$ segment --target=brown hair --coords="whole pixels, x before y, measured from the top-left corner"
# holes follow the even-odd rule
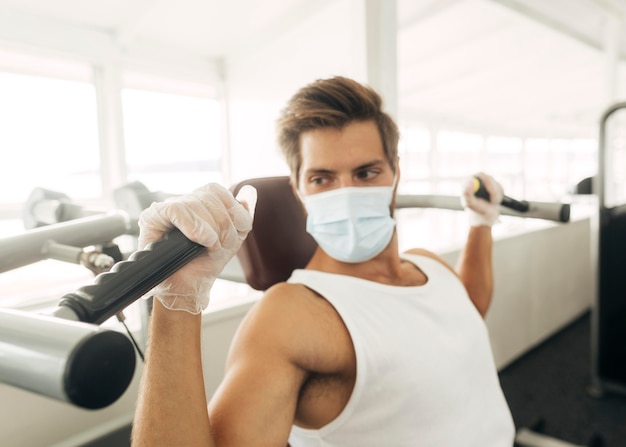
[[[390,116],[382,110],[382,97],[370,87],[344,77],[334,77],[329,79],[318,80],[300,89],[289,101],[282,111],[277,124],[278,141],[287,163],[291,171],[292,180],[297,184],[299,174],[301,166],[300,135],[306,131],[328,127],[340,129],[354,121],[365,121],[372,120],[377,125],[383,144],[384,153],[395,174],[399,134],[398,127]]]

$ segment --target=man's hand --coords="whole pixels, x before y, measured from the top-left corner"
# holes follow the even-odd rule
[[[468,180],[463,190],[461,198],[462,203],[468,215],[471,226],[493,226],[498,220],[500,212],[500,204],[504,195],[502,186],[492,177],[483,173],[478,173]],[[475,195],[476,190],[474,177],[479,178],[489,194],[490,200],[488,201]]]
[[[153,289],[149,294],[160,301],[166,308],[173,310],[183,310],[193,314],[199,314],[208,306],[210,290],[215,280],[229,260],[235,255],[252,227],[254,209],[256,202],[256,190],[252,187],[244,187],[238,195],[239,201],[224,187],[214,182],[195,190],[191,194],[169,199],[163,202],[154,203],[140,215],[139,222],[140,232],[138,245],[140,249],[151,243],[162,239],[167,232],[176,227],[189,239],[206,247],[207,251],[190,262]]]

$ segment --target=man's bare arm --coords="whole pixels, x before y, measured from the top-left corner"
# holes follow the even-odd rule
[[[159,301],[155,299],[152,317],[150,337],[132,432],[132,446],[137,447],[152,447],[181,445],[215,447],[211,435],[203,379],[200,346],[201,315],[193,315],[186,312],[166,310]]]
[[[209,404],[209,411],[212,428],[218,447],[259,446],[285,447],[294,421],[300,390],[307,376],[307,372],[301,365],[299,358],[307,349],[303,343],[303,323],[306,319],[303,309],[299,309],[292,296],[284,297],[273,288],[247,314],[234,337],[226,366],[225,377]],[[310,343],[309,337],[304,337]]]
[[[499,209],[503,194],[503,188],[494,178],[484,173],[477,173],[467,182],[462,192],[462,201],[469,219],[470,228],[466,244],[457,263],[457,273],[465,286],[472,301],[479,312],[484,318],[489,308],[493,293],[492,238],[491,227],[497,223],[500,213]],[[482,184],[488,193],[487,197],[480,197],[475,196],[477,184]]]
[[[456,272],[465,286],[472,301],[479,312],[484,318],[490,306],[493,293],[493,282],[492,248],[493,242],[492,238],[491,227],[487,226],[471,226],[469,232],[467,242],[459,257],[456,268]]]
[[[242,323],[234,339],[224,380],[207,408],[202,372],[200,344],[201,322],[199,316],[168,310],[155,302],[150,342],[133,430],[133,446],[169,446],[173,445],[223,447],[285,446],[292,426],[300,389],[307,372],[297,365],[297,356],[305,350],[300,348],[298,322],[302,321],[292,300],[285,300],[275,296],[266,296],[251,310]]]

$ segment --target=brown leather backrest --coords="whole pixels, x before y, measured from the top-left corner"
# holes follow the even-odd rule
[[[306,231],[306,218],[302,205],[294,195],[287,176],[247,179],[230,188],[235,196],[244,185],[251,185],[256,188],[258,196],[252,232],[248,235],[237,255],[247,283],[256,290],[265,290],[277,282],[286,281],[294,269],[305,267],[316,248],[316,243]]]

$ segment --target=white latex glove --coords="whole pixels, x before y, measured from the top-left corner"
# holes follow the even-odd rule
[[[478,173],[471,177],[466,183],[463,190],[461,198],[462,204],[466,211],[471,226],[493,226],[498,220],[500,212],[500,204],[504,195],[502,186],[492,177],[484,173]],[[475,196],[476,189],[476,183],[474,177],[479,177],[490,196],[490,201]]]
[[[139,250],[150,243],[162,239],[165,233],[176,227],[189,239],[206,247],[206,253],[200,255],[184,266],[153,289],[148,295],[157,298],[167,309],[187,311],[192,314],[199,314],[208,306],[210,290],[215,280],[229,260],[235,255],[252,227],[254,211],[257,197],[256,190],[251,186],[243,186],[235,200],[231,192],[219,184],[212,183],[195,190],[190,194],[172,198],[153,204],[141,213],[139,220],[140,232],[138,242]]]

